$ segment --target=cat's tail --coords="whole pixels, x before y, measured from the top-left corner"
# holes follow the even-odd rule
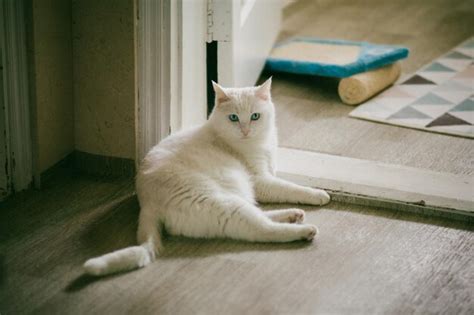
[[[86,273],[95,276],[102,276],[110,274],[134,269],[144,267],[155,260],[155,244],[151,239],[142,245],[129,247],[106,254],[86,261],[83,266]]]

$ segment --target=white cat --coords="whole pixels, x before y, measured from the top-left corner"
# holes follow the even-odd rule
[[[321,205],[328,203],[331,198],[325,191],[297,185],[275,177],[275,158],[277,143],[274,106],[270,96],[271,78],[260,86],[247,88],[224,88],[213,82],[216,97],[214,110],[205,124],[195,129],[175,134],[163,140],[148,153],[142,162],[136,180],[136,189],[141,209],[137,237],[139,246],[130,247],[87,261],[84,265],[85,271],[92,275],[103,275],[145,266],[154,260],[162,251],[161,229],[165,229],[169,234],[193,237],[222,237],[259,242],[288,242],[298,240],[312,240],[318,231],[314,225],[304,224],[304,210],[290,209],[262,211],[256,202],[283,203],[294,203]]]

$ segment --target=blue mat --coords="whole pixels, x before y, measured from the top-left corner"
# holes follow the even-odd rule
[[[408,56],[409,52],[407,48],[398,46],[373,44],[365,42],[358,42],[342,40],[334,40],[303,37],[296,37],[280,43],[275,46],[269,58],[267,58],[265,68],[270,71],[277,72],[284,72],[311,75],[334,77],[342,78],[347,77],[393,63]],[[342,64],[340,63],[301,60],[301,57],[293,57],[291,53],[278,55],[278,51],[286,45],[290,45],[302,42],[308,44],[323,45],[327,45],[330,52],[336,55],[338,54],[338,46],[355,46],[359,47],[358,56],[347,61]]]

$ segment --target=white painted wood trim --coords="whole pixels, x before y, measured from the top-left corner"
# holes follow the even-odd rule
[[[137,5],[137,77],[138,81],[137,118],[137,152],[136,163],[139,163],[150,149],[169,134],[170,124],[170,112],[171,90],[170,86],[171,70],[171,7],[170,0],[138,0]]]
[[[25,13],[24,1],[1,1],[0,5],[2,5],[0,20],[2,24],[0,38],[3,49],[4,71],[3,85],[4,93],[4,101],[7,120],[7,158],[9,161],[9,171],[11,172],[12,186],[14,191],[20,191],[29,187],[32,181],[32,142],[30,120],[30,108],[27,61]]]
[[[137,0],[137,111],[136,116],[137,166],[152,146],[171,133],[204,123],[207,118],[206,65],[207,2],[203,0],[179,0],[175,1],[167,0]]]
[[[239,3],[235,1],[232,4],[232,0],[207,0],[207,42],[217,41],[222,42],[227,42],[231,41],[232,31],[232,11],[228,9],[234,4]],[[249,0],[254,1],[256,0]]]
[[[213,20],[219,22],[225,19],[226,23],[220,23],[228,34],[227,36],[220,36],[218,47],[218,82],[224,86],[235,87],[251,86],[255,84],[265,64],[265,61],[273,46],[277,37],[281,22],[282,4],[281,0],[263,1],[246,0],[245,2],[239,1],[224,0],[216,2],[220,5],[214,5]]]
[[[239,20],[240,26],[243,26],[245,23],[255,4],[256,4],[256,0],[246,0],[242,6],[241,5],[240,22]]]
[[[472,176],[462,176],[403,166],[337,156],[286,148],[278,148],[278,176],[299,184],[326,189],[336,192],[395,202],[435,208],[449,212],[463,213],[470,216],[474,216],[474,180]]]
[[[181,124],[175,131],[182,129],[186,129],[204,123],[207,119],[207,89],[206,58],[207,22],[207,0],[180,0],[181,4],[181,59],[181,81],[179,82],[181,90],[181,103],[178,105]]]
[[[182,92],[183,70],[182,64],[183,58],[183,20],[182,18],[183,8],[181,0],[171,1],[171,5],[170,46],[171,55],[170,58],[170,87],[171,101],[169,105],[170,107],[170,132],[172,133],[181,129],[183,116],[182,111]]]
[[[0,165],[5,167],[0,167],[0,202],[4,199],[11,193],[10,162],[10,153],[8,137],[9,131],[7,109],[5,105],[4,88],[4,80],[5,82],[3,66],[6,63],[4,51],[4,41],[0,39]],[[0,4],[0,21],[3,21],[4,17],[3,5]],[[0,23],[0,36],[4,37],[4,23]]]
[[[240,1],[225,0],[220,2],[220,4],[215,12],[212,12],[214,16],[222,15],[224,12],[229,13],[230,18],[227,24],[228,28],[227,30],[228,36],[228,40],[219,41],[217,48],[218,52],[217,53],[218,71],[217,69],[218,78],[217,82],[226,87],[238,87],[235,77],[236,67],[236,46],[235,42],[238,37],[238,30],[240,30],[240,18],[237,19],[238,14],[235,12],[240,12]]]

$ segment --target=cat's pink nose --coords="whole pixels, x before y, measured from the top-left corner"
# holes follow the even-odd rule
[[[242,133],[245,137],[248,136],[249,132],[250,134],[250,129],[249,127],[244,125],[243,127],[241,124],[240,129],[241,132],[242,130]]]

